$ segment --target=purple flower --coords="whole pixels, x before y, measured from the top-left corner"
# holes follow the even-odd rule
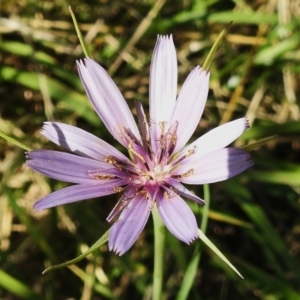
[[[173,235],[188,244],[198,237],[196,218],[182,197],[187,198],[204,206],[203,200],[185,188],[183,184],[201,184],[218,182],[227,179],[240,173],[252,165],[249,153],[235,148],[224,148],[242,134],[248,127],[247,118],[241,118],[215,128],[186,146],[199,122],[206,103],[209,86],[209,73],[198,66],[193,69],[185,81],[177,98],[177,62],[175,48],[171,36],[159,36],[153,54],[150,73],[150,119],[146,117],[140,102],[136,101],[136,107],[139,131],[131,112],[119,90],[105,70],[90,58],[77,62],[80,77],[90,101],[101,119],[114,138],[128,150],[130,159],[104,141],[76,127],[56,122],[45,122],[41,133],[53,142],[75,154],[71,154],[48,150],[35,150],[27,153],[27,166],[49,177],[76,184],[50,194],[35,203],[34,208],[39,211],[64,204],[122,192],[120,199],[108,217],[109,222],[120,216],[110,229],[109,240],[109,249],[121,255],[131,247],[145,226],[152,209],[157,209],[166,226]]]

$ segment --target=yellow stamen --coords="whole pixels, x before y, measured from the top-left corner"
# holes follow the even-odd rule
[[[146,163],[145,159],[144,158],[144,157],[134,150],[132,145],[130,142],[128,145],[128,151],[132,153],[136,156],[144,163]]]
[[[180,175],[181,178],[185,178],[193,174],[194,173],[194,169],[191,169],[185,173]]]
[[[124,188],[122,187],[114,187],[114,191],[118,193],[123,191]]]

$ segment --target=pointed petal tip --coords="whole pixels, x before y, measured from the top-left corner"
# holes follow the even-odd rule
[[[192,244],[195,240],[199,238],[199,235],[197,231],[195,235],[195,236],[191,238],[191,240],[187,242],[188,245]]]
[[[84,63],[84,59],[78,59],[80,60],[76,60],[76,64],[78,68],[85,67]]]
[[[119,249],[115,249],[112,251],[116,253],[116,255],[121,256],[127,251],[122,251]]]
[[[171,197],[167,199],[162,191],[158,191],[156,201],[157,199],[157,206],[159,214],[168,230],[177,238],[187,244],[191,243],[197,238],[198,234],[198,227],[196,219],[193,213],[190,208],[183,199],[175,194],[169,189],[165,187],[164,189]]]
[[[32,207],[36,212],[40,213],[43,209],[39,207],[39,201],[38,201],[34,203]]]
[[[110,230],[108,243],[109,245],[109,249],[115,253],[120,256],[130,249],[136,241],[144,228],[149,217],[150,211],[148,208],[148,203],[143,193],[139,193],[132,199],[130,201],[126,208],[122,212],[118,220],[113,225]]]
[[[191,236],[187,239],[185,239],[181,238],[180,240],[188,245],[191,245],[194,241],[195,243],[195,240],[199,237],[198,235],[198,231],[195,235]]]
[[[243,118],[245,119],[245,127],[246,129],[245,130],[250,128],[250,124],[248,118],[247,117]]]
[[[169,34],[163,35],[158,34],[157,36],[157,40],[168,39],[166,40],[171,40],[172,42],[173,38],[173,35],[171,34],[167,35]]]
[[[128,249],[124,251],[124,248],[123,250],[118,247],[118,245],[111,243],[109,239],[108,241],[108,247],[109,251],[114,252],[116,255],[121,256],[126,252],[127,252]]]
[[[119,250],[121,249],[114,248],[110,248],[108,249],[116,254],[116,255],[121,256],[126,252],[124,251]]]

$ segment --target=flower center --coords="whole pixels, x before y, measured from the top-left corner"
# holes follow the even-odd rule
[[[168,172],[169,174],[169,169],[168,165],[156,165],[153,169],[149,174],[152,178],[158,181],[160,181],[164,180],[167,176]]]

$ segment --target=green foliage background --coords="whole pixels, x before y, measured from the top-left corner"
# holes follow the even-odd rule
[[[300,5],[298,0],[254,0],[250,1],[194,0],[175,1],[167,0],[150,1],[116,0],[63,1],[1,0],[0,7],[0,130],[34,149],[59,149],[39,134],[43,121],[54,120],[78,126],[102,138],[124,151],[111,137],[91,107],[80,83],[74,61],[84,57],[76,35],[68,9],[71,5],[95,60],[107,68],[132,108],[134,99],[141,99],[147,109],[149,65],[157,34],[173,34],[178,56],[179,88],[192,67],[203,63],[213,42],[224,27],[234,21],[211,66],[210,93],[205,111],[194,138],[219,124],[247,115],[252,127],[234,144],[240,147],[262,138],[277,135],[275,139],[253,152],[254,167],[236,178],[210,186],[211,199],[207,235],[230,260],[244,276],[244,281],[235,274],[199,241],[189,246],[168,235],[166,249],[163,299],[264,299],[269,300],[300,299],[300,208],[299,204],[300,182],[300,118],[298,102],[299,92],[299,49]],[[121,258],[109,252],[106,246],[76,265],[40,275],[47,266],[63,262],[79,255],[98,239],[110,226],[105,220],[117,200],[118,195],[76,203],[37,213],[31,207],[39,198],[64,186],[64,183],[51,180],[28,169],[25,165],[24,151],[0,138],[0,180],[0,299],[151,299],[153,263],[153,225],[151,220],[132,249]],[[188,265],[198,244],[203,252],[193,286],[187,298],[177,296]],[[198,217],[200,225],[202,209],[190,203]],[[202,186],[192,188],[200,196],[204,195]]]

